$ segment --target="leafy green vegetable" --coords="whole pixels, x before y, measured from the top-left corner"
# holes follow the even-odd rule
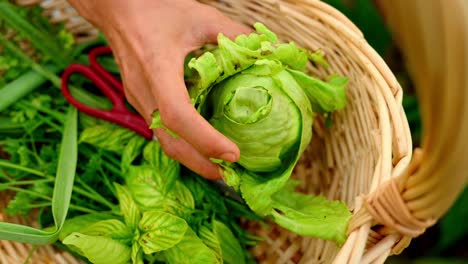
[[[182,239],[188,228],[187,223],[183,219],[168,213],[160,211],[149,211],[144,213],[139,224],[139,228],[141,235],[139,241],[145,254],[150,254],[168,249],[178,244]]]
[[[273,204],[274,210],[272,214],[275,222],[284,227],[289,229],[294,232],[308,236],[313,236],[335,241],[340,244],[345,243],[347,224],[351,216],[348,212],[346,206],[340,202],[330,202],[324,197],[320,196],[316,197],[295,192],[294,189],[300,182],[290,180],[283,189],[273,195]]]
[[[293,43],[279,43],[276,35],[260,23],[255,23],[256,33],[238,36],[234,42],[221,34],[218,35],[218,47],[190,60],[188,66],[199,75],[189,87],[189,94],[197,110],[218,130],[239,146],[241,155],[237,163],[218,162],[224,169],[226,182],[241,193],[249,207],[259,215],[265,217],[270,216],[284,227],[300,234],[332,240],[340,243],[344,241],[346,227],[350,214],[344,205],[324,198],[308,198],[304,195],[294,194],[294,190],[286,185],[299,158],[311,140],[314,113],[327,113],[344,108],[346,101],[345,89],[347,78],[331,75],[326,82],[305,74],[305,68],[309,59],[324,67],[328,66],[320,52],[312,53],[298,47]],[[288,201],[276,198],[282,195],[289,197],[305,197],[301,207],[292,207]],[[315,216],[314,212],[333,213],[312,222],[307,220],[304,216]],[[161,126],[161,120],[155,114],[153,126]],[[328,232],[322,230],[325,225]]]
[[[90,144],[109,151],[117,152],[121,152],[124,148],[127,143],[133,138],[139,136],[130,130],[110,123],[104,123],[102,124],[87,128],[81,133],[80,138],[80,142],[82,142]]]
[[[222,263],[216,258],[216,253],[207,246],[203,242],[195,233],[192,229],[188,228],[182,240],[176,245],[168,250],[164,251],[164,256],[167,263],[172,264],[203,264]]]
[[[131,249],[124,244],[116,241],[110,238],[103,236],[91,236],[79,233],[73,233],[66,237],[63,241],[63,243],[76,252],[84,256],[89,259],[92,263],[99,264],[104,264],[113,263],[118,264],[122,263],[122,264],[126,263],[130,260],[131,256]]]
[[[221,247],[222,255],[224,262],[228,264],[230,263],[235,264],[240,264],[245,263],[244,255],[241,247],[238,241],[234,235],[231,231],[227,226],[220,222],[215,220],[213,223],[213,231],[217,238]]]
[[[48,54],[51,59],[58,65],[62,66],[70,64],[70,56],[67,55],[68,51],[59,46],[57,42],[54,38],[47,34],[45,34],[39,29],[34,27],[24,18],[19,15],[18,14],[14,6],[9,3],[5,2],[0,2],[0,20],[4,19],[10,27],[11,27],[22,34],[28,36],[36,46],[36,48],[40,49],[43,53]]]
[[[64,224],[70,203],[77,160],[77,112],[74,108],[68,112],[64,136],[62,140],[62,145],[60,151],[60,158],[58,162],[57,174],[55,180],[55,187],[53,191],[52,207],[55,229],[49,232],[36,229],[31,227],[8,223],[0,222],[0,239],[12,240],[39,245],[51,243],[56,240]]]
[[[107,220],[112,218],[113,217],[108,214],[104,213],[96,213],[92,214],[86,214],[77,216],[73,218],[67,219],[59,235],[59,240],[63,241],[64,239],[72,233],[83,229],[93,224],[103,220]]]
[[[134,200],[133,199],[131,194],[127,188],[119,185],[115,183],[118,198],[121,210],[121,212],[124,218],[125,224],[132,230],[134,230],[137,226],[140,220],[141,216],[140,217],[140,212]]]
[[[80,231],[81,234],[92,236],[102,236],[110,238],[123,244],[130,244],[133,238],[133,234],[132,229],[125,225],[122,221],[115,219],[108,219],[93,223],[93,224],[83,228]]]
[[[222,263],[223,258],[223,254],[221,248],[220,242],[214,232],[210,230],[207,226],[201,226],[198,231],[198,235],[199,237],[207,247],[211,249],[216,256],[217,260]]]

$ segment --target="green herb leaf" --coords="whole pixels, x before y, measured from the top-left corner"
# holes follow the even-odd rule
[[[71,234],[63,240],[63,243],[71,249],[81,255],[85,257],[90,261],[95,264],[107,264],[111,263],[116,264],[125,264],[130,260],[131,256],[131,248],[125,245],[110,238],[102,236],[91,236],[75,232]]]
[[[133,231],[128,227],[121,221],[116,219],[109,219],[107,220],[103,220],[95,223],[80,230],[79,233],[91,236],[104,236],[110,238],[123,244],[129,245],[133,238]]]
[[[160,208],[164,206],[171,206],[178,207],[182,206],[188,209],[194,209],[194,201],[190,191],[180,181],[176,181],[172,188],[167,192],[168,188],[167,186],[168,182],[164,179],[165,175],[160,175],[153,167],[141,165],[143,166],[132,166],[129,170],[127,179],[126,179],[128,188],[134,197],[135,201],[142,210],[150,210],[156,208]]]
[[[167,250],[163,252],[166,260],[169,264],[209,264],[222,263],[216,258],[216,253],[207,246],[203,242],[195,233],[192,229],[188,228],[182,240],[178,244]]]
[[[222,256],[225,263],[230,264],[241,264],[245,263],[244,253],[242,249],[238,240],[227,226],[222,223],[218,221],[214,220],[213,223],[213,231],[217,238],[221,247],[222,252]]]
[[[216,256],[217,260],[222,263],[223,257],[220,242],[218,238],[213,231],[211,231],[208,227],[204,226],[201,226],[198,231],[199,237],[205,244],[207,246],[213,251]]]
[[[119,185],[120,184],[114,183],[115,186],[122,214],[126,224],[131,230],[135,230],[140,220],[141,216],[140,212],[132,196],[127,187]]]
[[[144,213],[138,226],[141,233],[140,237],[138,241],[145,254],[153,254],[151,253],[162,251],[172,247],[181,241],[188,227],[188,226],[184,219],[168,213],[160,211],[149,211]]]
[[[132,246],[131,251],[132,249],[131,256],[131,260],[133,264],[143,264],[143,252],[139,243],[133,243]]]
[[[38,245],[49,244],[56,240],[64,224],[70,204],[71,197],[77,161],[77,112],[75,108],[70,108],[66,121],[61,145],[54,191],[52,199],[52,210],[55,226],[55,230],[51,232],[36,229],[31,227],[15,224],[0,222],[0,239],[7,240],[13,240],[18,242],[27,243]]]
[[[178,162],[168,157],[163,151],[161,146],[159,142],[155,141],[150,141],[145,147],[143,151],[143,156],[145,160],[154,170],[159,181],[162,188],[163,194],[167,194],[173,187],[180,174],[180,166]]]
[[[128,143],[125,147],[122,154],[121,163],[121,169],[124,174],[126,173],[131,165],[134,161],[141,153],[143,146],[146,142],[146,139],[142,137],[134,137],[130,139]]]
[[[61,241],[74,232],[78,232],[83,229],[95,223],[103,220],[107,220],[112,218],[112,216],[108,214],[104,213],[97,213],[93,214],[90,214],[80,215],[70,219],[67,219],[59,235],[59,240]]]
[[[174,132],[167,128],[163,123],[159,111],[158,111],[153,114],[153,118],[152,122],[150,126],[151,129],[156,129],[160,128],[163,129],[170,135],[174,138],[178,138],[179,136]]]
[[[130,140],[134,137],[139,137],[139,135],[128,129],[109,123],[103,123],[103,124],[92,127],[85,128],[80,136],[80,142],[84,142],[98,147],[109,151],[118,152],[122,152]]]

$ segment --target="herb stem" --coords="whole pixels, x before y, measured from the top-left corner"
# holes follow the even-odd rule
[[[86,190],[82,189],[78,186],[74,186],[73,190],[89,198],[106,206],[113,210],[116,206],[110,202],[97,192],[90,187],[80,179],[77,176],[77,182],[81,184]]]
[[[86,213],[99,213],[98,211],[94,210],[84,207],[76,205],[70,204],[69,208],[74,210]]]
[[[43,179],[39,180],[32,180],[16,181],[12,181],[5,183],[1,183],[0,185],[0,189],[13,185],[15,186],[22,185],[29,185],[37,183],[42,183],[53,182],[53,179]]]
[[[3,159],[0,159],[0,167],[15,169],[30,173],[31,174],[42,177],[47,177],[44,173],[27,167],[12,163],[7,161]]]
[[[22,192],[28,194],[33,197],[41,198],[48,201],[52,201],[52,198],[46,195],[42,194],[41,193],[29,190],[17,187],[9,187],[9,190],[17,192]]]

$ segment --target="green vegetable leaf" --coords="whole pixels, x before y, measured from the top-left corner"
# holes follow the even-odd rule
[[[150,141],[145,147],[143,151],[143,156],[145,160],[153,169],[159,181],[163,194],[167,194],[173,187],[180,174],[180,166],[178,162],[168,157],[163,151],[161,146],[159,142],[155,141]]]
[[[170,264],[207,264],[222,263],[216,258],[216,253],[207,246],[203,242],[195,233],[192,229],[188,228],[182,240],[177,244],[171,248],[163,252],[166,261]]]
[[[93,224],[103,220],[107,220],[112,218],[114,217],[110,215],[105,213],[92,213],[94,214],[90,214],[80,215],[70,219],[67,219],[59,235],[59,240],[62,241],[73,232],[78,232],[83,229]]]
[[[131,258],[131,248],[125,245],[110,238],[102,236],[90,236],[75,232],[71,234],[63,240],[63,243],[71,249],[81,255],[85,257],[90,261],[95,264],[106,264],[110,263],[117,264],[124,264],[128,262]]]
[[[164,179],[165,175],[160,175],[153,167],[144,165],[140,166],[132,166],[129,170],[127,180],[126,178],[128,188],[132,194],[135,201],[142,210],[149,210],[168,206],[178,207],[182,206],[188,209],[192,209],[195,207],[193,197],[190,191],[180,181],[176,181],[173,185],[173,188],[167,192],[168,188],[166,185],[168,182]]]
[[[128,129],[109,123],[103,123],[103,124],[90,127],[84,129],[81,133],[80,138],[80,142],[84,142],[98,147],[107,150],[115,152],[122,152],[130,140],[135,137],[140,137],[139,135]]]
[[[174,132],[165,126],[162,121],[159,110],[158,112],[157,110],[153,115],[153,119],[151,124],[150,127],[152,129],[156,129],[160,128],[163,129],[170,135],[174,138],[178,138],[179,136]]]
[[[223,257],[220,242],[218,238],[213,231],[211,231],[208,227],[204,226],[201,226],[198,231],[199,238],[203,241],[203,243],[207,246],[213,251],[216,256],[217,260],[222,263]]]
[[[140,154],[143,147],[146,142],[146,139],[142,137],[132,137],[128,142],[128,143],[123,150],[121,161],[121,169],[124,174],[126,173],[131,165],[134,161]]]
[[[142,249],[145,254],[150,254],[168,249],[172,247],[181,241],[188,227],[188,226],[184,219],[168,213],[160,211],[149,211],[144,213],[138,226],[141,233],[140,237],[138,241]]]
[[[129,245],[133,238],[133,231],[128,227],[121,221],[116,219],[109,219],[107,220],[103,220],[92,224],[80,230],[79,233],[90,236],[104,236],[110,238],[123,244]]]
[[[329,82],[325,82],[312,77],[302,72],[291,70],[289,70],[290,73],[304,90],[312,104],[313,111],[321,113],[329,112],[344,108],[346,104],[346,93],[345,88],[348,81],[348,78],[333,75],[329,77]]]
[[[214,220],[213,223],[213,231],[217,238],[221,247],[223,260],[227,264],[241,264],[245,263],[245,259],[243,251],[240,244],[238,240],[227,226],[222,223],[222,222]]]
[[[295,186],[300,182],[291,180],[284,188],[273,196],[273,204],[274,210],[272,214],[275,221],[281,226],[301,235],[308,236],[318,237],[329,240],[335,241],[340,244],[344,243],[346,236],[345,237],[348,222],[351,217],[351,214],[343,202],[329,200],[321,196],[314,196],[302,194],[294,191]]]
[[[133,264],[142,264],[144,263],[143,258],[143,252],[139,243],[133,243],[132,246],[131,251],[131,260]]]
[[[0,239],[8,240],[39,245],[52,243],[57,239],[66,219],[70,203],[77,160],[77,113],[76,109],[71,108],[67,115],[60,151],[57,172],[55,179],[55,183],[52,200],[52,212],[55,226],[53,231],[45,231],[26,226],[15,224],[0,222]]]
[[[318,50],[314,52],[309,52],[308,56],[310,60],[320,65],[326,69],[330,68],[328,63],[325,59],[321,50]]]
[[[326,67],[326,63],[320,51],[312,53],[300,48],[294,43],[279,43],[276,35],[263,25],[255,23],[256,33],[238,36],[234,42],[221,34],[218,35],[218,47],[206,52],[197,58],[192,58],[188,64],[198,75],[188,88],[191,99],[198,111],[211,125],[230,139],[239,147],[241,155],[236,163],[219,163],[225,170],[225,181],[236,190],[240,190],[247,205],[256,213],[263,217],[276,216],[279,205],[283,205],[274,199],[286,185],[299,158],[311,141],[314,112],[324,113],[344,108],[346,101],[345,89],[347,78],[331,76],[327,82],[309,76],[304,72],[309,59]],[[299,215],[300,208],[284,209],[281,216],[273,219],[294,231],[320,236],[320,238],[341,240],[345,230],[341,227],[342,236],[298,228],[307,224]],[[327,209],[327,203],[315,202],[316,210],[321,212],[334,213]],[[343,227],[347,224],[347,217],[337,219]],[[285,219],[289,219],[290,223],[285,225]]]
[[[115,186],[122,214],[124,218],[126,224],[131,230],[135,230],[140,220],[141,216],[140,212],[129,190],[124,186],[118,185],[120,184],[114,183]]]

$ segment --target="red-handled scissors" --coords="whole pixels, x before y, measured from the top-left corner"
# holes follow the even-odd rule
[[[105,46],[100,46],[92,49],[89,54],[89,60],[90,66],[79,64],[72,64],[66,68],[62,75],[61,89],[65,98],[80,111],[94,117],[118,124],[131,130],[150,140],[153,138],[153,134],[143,117],[130,111],[125,104],[125,100],[124,89],[122,83],[98,63],[97,58],[99,56],[113,53],[109,47]],[[94,84],[111,102],[114,107],[110,110],[104,110],[93,108],[82,103],[75,99],[70,93],[68,85],[70,76],[74,74],[79,74],[84,76],[91,80]]]

